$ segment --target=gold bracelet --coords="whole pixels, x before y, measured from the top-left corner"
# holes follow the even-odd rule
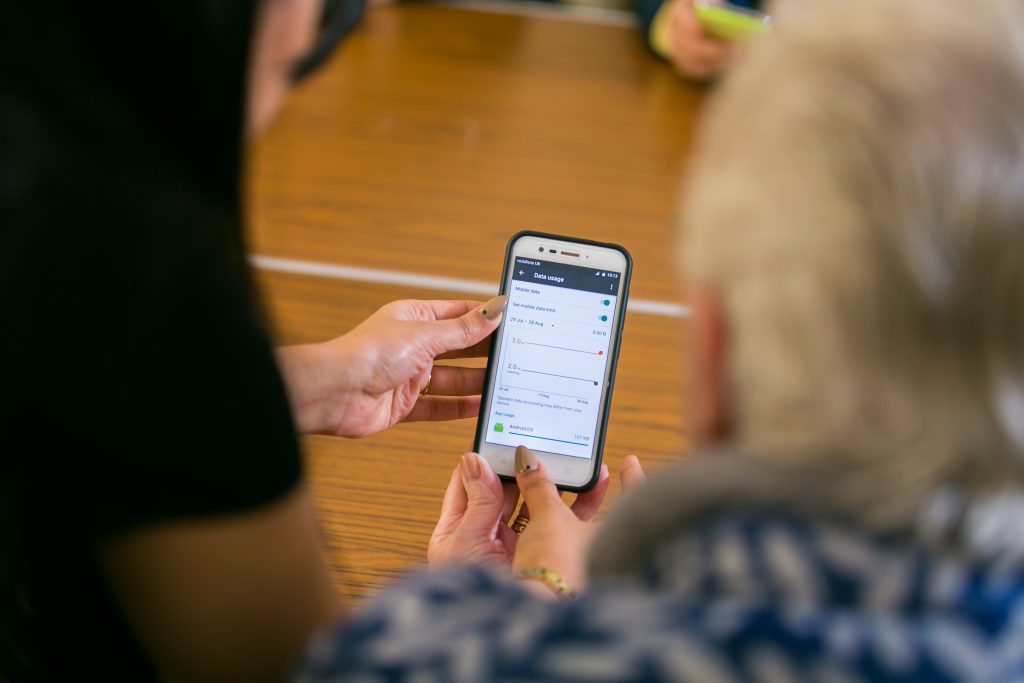
[[[561,575],[544,567],[532,567],[522,570],[518,575],[520,579],[538,580],[548,586],[560,599],[567,600],[576,598],[578,594],[570,586]]]

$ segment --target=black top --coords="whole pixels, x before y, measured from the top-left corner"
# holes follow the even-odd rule
[[[300,475],[294,429],[279,375],[256,307],[244,256],[239,206],[244,84],[252,10],[250,3],[196,0],[155,3],[14,0],[0,8],[0,494],[0,681],[67,680],[100,673],[104,680],[147,680],[154,672],[117,611],[93,561],[97,541],[160,521],[202,518],[250,508],[277,499],[294,487]]]

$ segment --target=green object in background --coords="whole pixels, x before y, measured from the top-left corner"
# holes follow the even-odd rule
[[[770,16],[735,6],[719,4],[705,0],[699,0],[693,4],[697,18],[705,32],[710,36],[717,39],[730,42],[743,42],[769,31],[771,22]]]

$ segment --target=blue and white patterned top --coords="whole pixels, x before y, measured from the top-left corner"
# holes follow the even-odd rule
[[[969,559],[962,553],[935,550],[926,544],[883,537],[846,524],[779,514],[732,512],[710,515],[660,546],[641,575],[626,581],[596,582],[578,600],[562,603],[537,599],[510,578],[478,569],[457,569],[417,574],[379,597],[354,619],[318,636],[296,678],[301,683],[402,681],[408,683],[492,681],[622,682],[659,681],[817,681],[828,683],[867,681],[1024,681],[1024,576],[1015,563]]]

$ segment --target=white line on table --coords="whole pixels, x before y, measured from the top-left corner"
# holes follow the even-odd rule
[[[476,280],[446,277],[326,263],[258,255],[250,255],[250,262],[257,268],[268,271],[375,283],[480,295],[486,297],[493,296],[498,291],[495,283]],[[689,307],[679,304],[641,299],[629,299],[627,312],[647,314],[673,318],[687,318],[690,313]]]

